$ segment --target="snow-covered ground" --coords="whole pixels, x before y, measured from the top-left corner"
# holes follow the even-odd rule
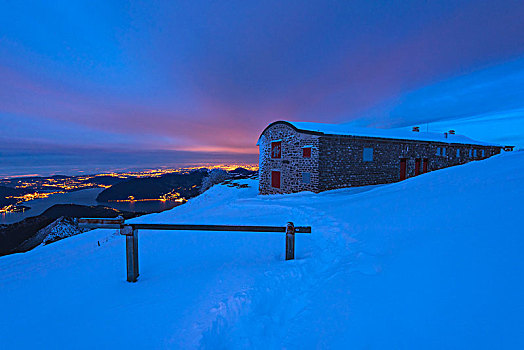
[[[124,239],[110,230],[96,230],[21,254],[0,258],[0,345],[1,349],[24,348],[98,348],[123,347],[136,348],[273,349],[346,348],[361,349],[524,349],[524,232],[522,221],[524,210],[524,152],[513,152],[482,161],[429,173],[395,184],[329,191],[320,194],[304,193],[281,196],[258,196],[256,181],[243,180],[250,188],[215,187],[174,210],[134,219],[139,222],[243,224],[283,225],[291,220],[297,225],[312,225],[313,235],[297,235],[295,261],[284,261],[284,236],[280,234],[140,231],[140,278],[134,285],[125,281]]]

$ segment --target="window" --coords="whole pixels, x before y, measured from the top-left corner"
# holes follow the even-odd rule
[[[277,159],[275,158],[281,158],[281,141],[275,141],[271,142],[271,158]]]
[[[275,188],[280,188],[281,186],[281,175],[280,171],[271,171],[271,186]]]
[[[373,148],[364,148],[363,153],[363,161],[373,161]]]
[[[481,156],[484,157],[485,157],[485,150],[481,150]]]
[[[436,155],[439,156],[446,156],[446,148],[444,147],[437,147],[437,150]]]
[[[302,147],[303,153],[303,157],[306,158],[311,158],[311,147],[304,147],[303,149]]]
[[[302,183],[306,184],[310,184],[311,182],[311,173],[307,172],[303,172],[305,173],[302,173]]]
[[[471,148],[469,151],[469,157],[471,158],[473,154],[473,150]]]
[[[477,149],[474,149],[473,152],[473,157],[476,158],[477,156]]]
[[[457,149],[456,152],[456,157],[460,157],[460,149]]]

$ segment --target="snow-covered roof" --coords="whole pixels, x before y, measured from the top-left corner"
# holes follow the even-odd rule
[[[474,140],[463,135],[453,134],[447,134],[447,138],[444,133],[428,132],[421,131],[415,132],[404,129],[388,129],[366,128],[360,128],[342,124],[334,124],[306,122],[278,121],[271,124],[281,123],[288,124],[299,131],[321,133],[327,135],[343,135],[392,139],[439,142],[448,143],[453,143],[502,147],[501,145]]]

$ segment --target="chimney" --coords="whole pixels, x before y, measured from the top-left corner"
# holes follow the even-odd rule
[[[446,132],[444,134],[446,139],[447,137],[448,139],[448,132]]]
[[[450,135],[455,135],[455,130],[450,130],[448,131]]]
[[[413,132],[419,132],[420,130],[419,126],[414,126],[412,129]]]

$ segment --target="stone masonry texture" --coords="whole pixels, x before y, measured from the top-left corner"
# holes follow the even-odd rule
[[[299,131],[286,122],[272,124],[264,131],[259,140],[260,159],[259,164],[259,190],[261,194],[278,194],[305,191],[319,192],[332,189],[359,186],[390,183],[400,181],[400,159],[406,159],[406,178],[415,176],[416,159],[420,159],[420,170],[422,171],[424,158],[427,162],[427,170],[431,171],[472,161],[487,158],[500,153],[501,147],[422,141],[401,140],[339,135],[326,135],[313,132]],[[270,155],[272,141],[282,141],[282,155],[280,159],[272,159]],[[271,187],[271,171],[281,171],[281,188]],[[373,156],[371,161],[364,161],[364,148],[371,148]],[[311,146],[311,158],[304,158],[302,151],[303,146]],[[311,183],[303,183],[303,172],[311,173]],[[482,158],[482,149],[485,153]],[[476,158],[473,150],[476,150]]]

